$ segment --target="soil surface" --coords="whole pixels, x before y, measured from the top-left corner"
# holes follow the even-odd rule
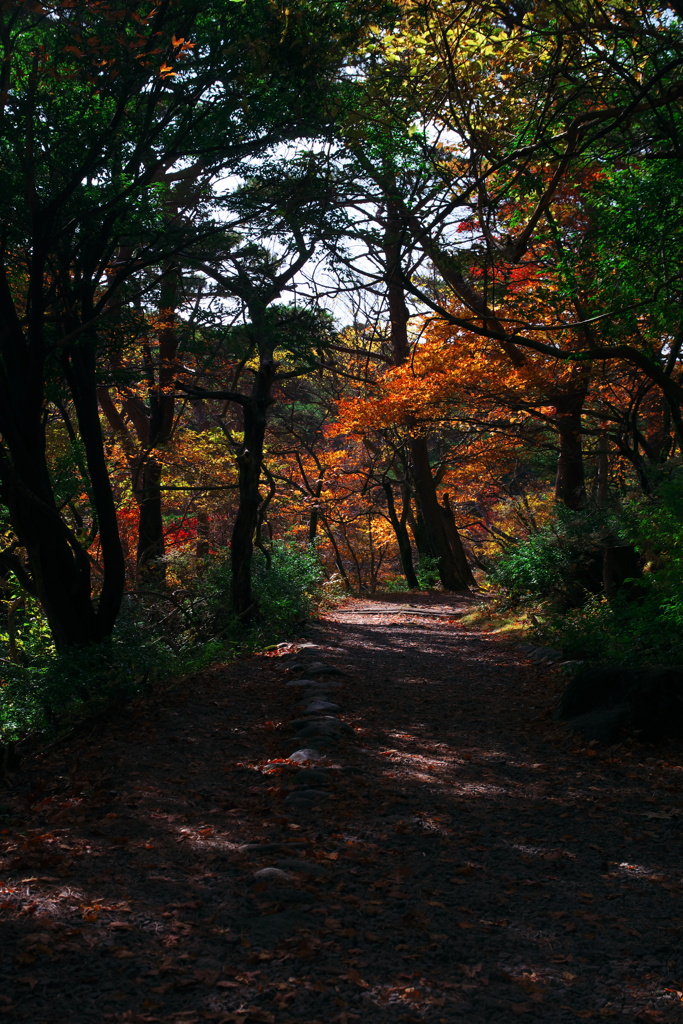
[[[121,1022],[272,1024],[437,1022],[558,1024],[583,1019],[669,1023],[683,1020],[683,843],[682,746],[587,746],[551,719],[564,679],[559,669],[537,663],[505,636],[458,624],[471,598],[397,595],[384,599],[349,602],[306,627],[303,640],[203,674],[81,731],[67,743],[31,759],[0,798],[0,1020],[35,1024]]]

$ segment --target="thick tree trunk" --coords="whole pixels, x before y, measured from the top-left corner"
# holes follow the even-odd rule
[[[474,578],[468,563],[456,524],[453,512],[451,507],[449,494],[445,491],[441,504],[442,514],[446,536],[456,567],[459,578],[466,581],[467,585],[474,584]]]
[[[144,570],[146,575],[151,574],[163,582],[164,574],[162,559],[164,554],[164,541],[161,491],[162,467],[155,459],[149,458],[141,467],[136,489],[139,511],[137,553],[138,572]]]
[[[32,585],[44,611],[57,648],[99,642],[111,635],[119,610],[125,584],[124,561],[118,531],[116,512],[107,469],[96,398],[93,350],[84,344],[63,356],[63,364],[76,411],[81,443],[84,448],[92,498],[102,555],[103,579],[98,600],[93,600],[90,562],[87,552],[62,517],[55,500],[47,461],[42,407],[25,398],[14,409],[5,381],[1,382],[5,398],[0,415],[0,428],[5,446],[0,457],[0,477],[3,497],[19,542],[25,550]]]
[[[272,387],[275,375],[275,363],[270,356],[262,359],[254,380],[252,395],[242,403],[243,412],[244,440],[238,457],[239,505],[232,532],[231,549],[231,604],[233,612],[244,622],[256,616],[257,603],[252,591],[252,558],[261,498],[259,488],[263,459],[263,450],[267,421],[267,411],[272,403]]]
[[[44,611],[56,646],[62,648],[67,646],[87,644],[104,638],[108,634],[98,628],[97,614],[92,602],[90,570],[86,553],[81,550],[60,516],[49,488],[40,487],[36,480],[26,480],[25,474],[13,473],[7,487],[9,474],[3,473],[5,497],[13,527],[22,546],[26,552],[28,565],[37,596]]]
[[[553,400],[556,410],[556,424],[559,440],[559,450],[555,488],[555,498],[573,510],[580,510],[586,506],[586,493],[581,424],[583,407],[586,394],[585,389],[562,395],[554,396]]]
[[[430,554],[437,559],[440,580],[446,590],[457,591],[466,590],[473,581],[460,538],[451,515],[449,520],[439,502],[430,463],[428,447],[424,438],[413,438],[410,443],[411,463],[416,493]]]

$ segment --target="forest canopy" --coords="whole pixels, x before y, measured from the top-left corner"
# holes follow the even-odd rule
[[[125,679],[131,684],[168,659],[209,659],[250,637],[264,644],[305,615],[314,594],[439,586],[451,591],[492,587],[527,605],[568,653],[580,647],[592,656],[653,661],[680,658],[683,509],[682,453],[683,11],[679,3],[384,0],[145,0],[21,0],[0,10],[0,177],[4,200],[0,217],[0,637],[3,674],[1,730],[37,727]]]

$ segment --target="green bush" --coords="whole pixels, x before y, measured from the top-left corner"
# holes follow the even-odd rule
[[[149,632],[134,616],[132,605],[124,607],[113,635],[108,641],[95,645],[70,648],[56,652],[44,619],[36,603],[27,600],[28,614],[12,645],[13,658],[9,657],[8,634],[0,634],[0,739],[15,739],[33,732],[53,733],[117,700],[126,699],[141,691],[150,675],[172,668],[174,658],[162,637]],[[21,660],[16,660],[18,650]]]
[[[554,620],[551,625],[556,640],[569,658],[647,665],[683,663],[683,479],[675,477],[661,485],[657,497],[627,502],[621,512],[622,529],[627,540],[634,544],[645,564],[644,576],[630,585],[629,592],[621,591],[608,600],[604,595],[593,598],[583,607]]]
[[[567,658],[648,666],[683,662],[683,476],[679,473],[662,482],[655,497],[631,499],[609,512],[588,511],[580,513],[560,511],[556,523],[515,546],[501,558],[491,578],[511,603],[533,602],[540,611],[542,639],[561,648]],[[644,574],[608,597],[601,588],[600,571],[605,544],[617,542],[634,545]]]
[[[0,628],[0,740],[10,740],[35,732],[51,734],[115,701],[127,699],[144,689],[147,679],[196,671],[214,661],[247,650],[257,650],[283,639],[311,610],[322,594],[323,571],[314,549],[277,541],[273,546],[270,568],[260,550],[255,552],[253,569],[254,591],[259,601],[259,614],[248,630],[230,611],[230,572],[229,551],[210,561],[201,576],[191,559],[174,556],[174,574],[183,584],[175,591],[147,592],[143,598],[127,597],[112,637],[104,643],[56,652],[45,619],[36,601],[6,592],[7,607],[13,606],[11,627]]]
[[[258,603],[258,613],[251,631],[251,644],[265,641],[274,642],[309,614],[315,603],[321,599],[324,573],[314,548],[305,547],[284,541],[275,541],[270,554],[270,567],[261,550],[255,549],[252,567],[253,591]],[[243,644],[245,640],[244,627],[230,610],[231,569],[229,551],[210,562],[204,575],[198,583],[196,608],[193,616],[198,638],[230,640]]]
[[[419,558],[415,571],[420,590],[428,590],[437,588],[440,584],[439,561],[437,557],[428,556],[423,554]]]
[[[590,510],[580,512],[559,508],[556,522],[521,541],[502,554],[489,577],[494,586],[504,591],[510,604],[544,602],[548,608],[565,609],[582,605],[591,594],[599,591],[602,579],[602,552],[607,539],[623,539],[626,535],[624,525],[613,512],[601,512]]]

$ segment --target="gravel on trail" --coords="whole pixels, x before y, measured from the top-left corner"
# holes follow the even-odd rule
[[[585,744],[551,719],[564,679],[559,669],[497,633],[459,624],[473,598],[435,593],[349,601],[306,627],[304,639],[210,671],[82,729],[71,739],[34,757],[0,795],[0,1021],[37,1024],[201,1024],[334,1024],[410,1022],[481,1024],[563,1024],[581,1019],[627,1024],[683,1021],[683,813],[681,744]]]

